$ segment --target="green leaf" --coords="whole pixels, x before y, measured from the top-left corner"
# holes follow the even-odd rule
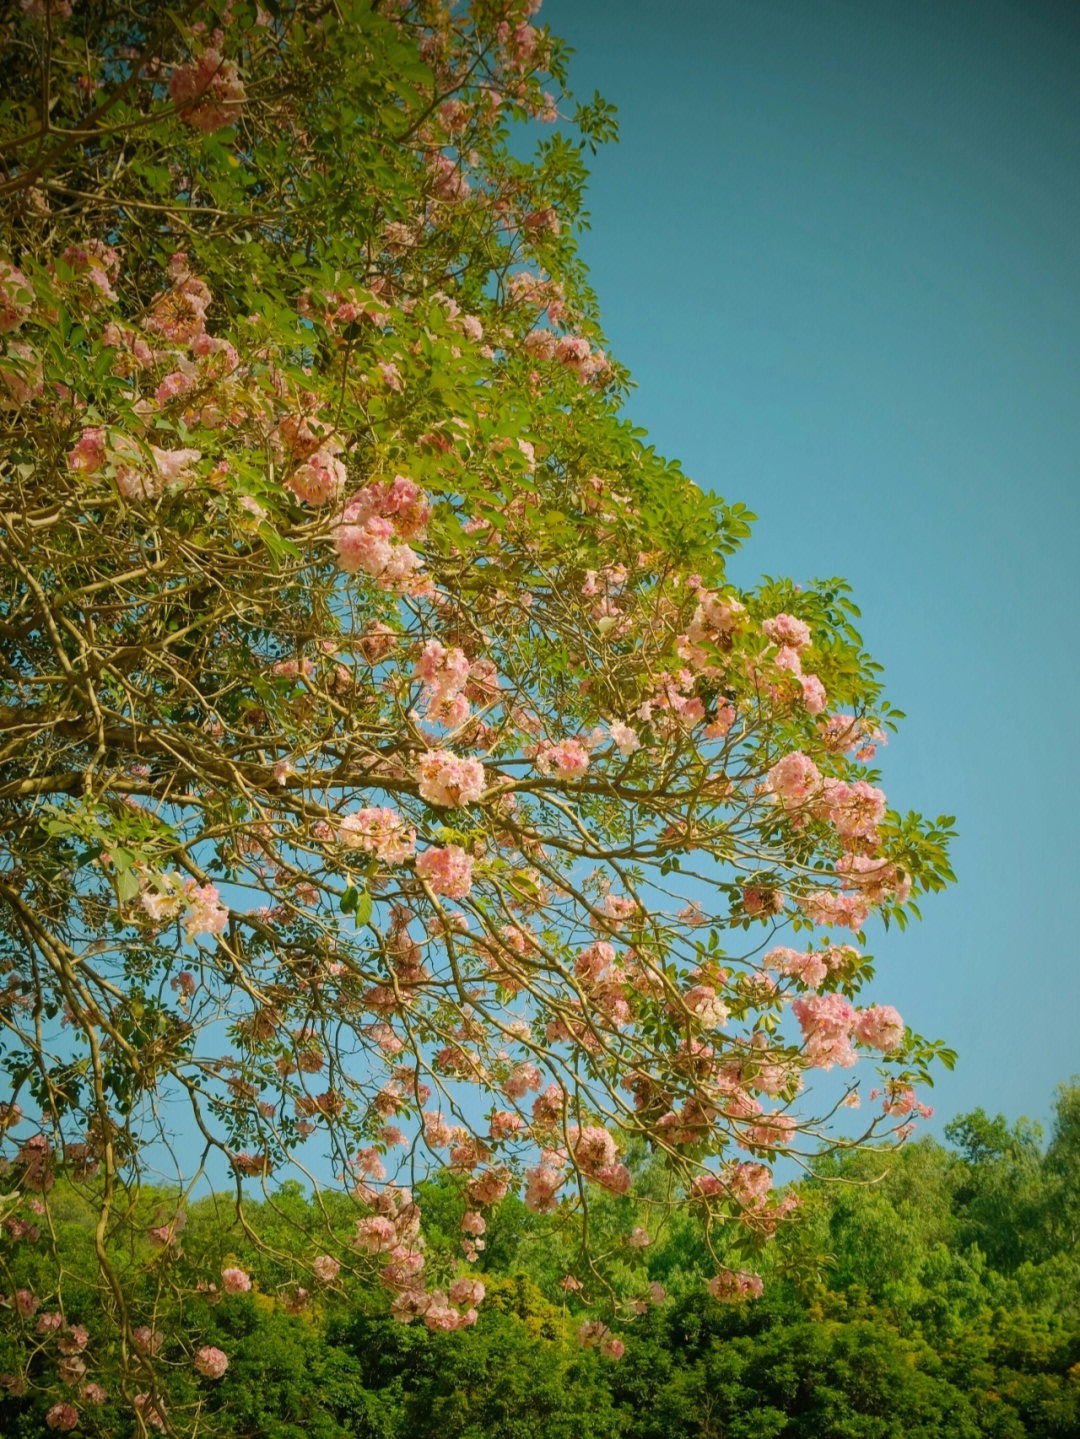
[[[371,893],[365,890],[359,894],[355,907],[355,922],[358,928],[367,924],[371,917],[373,906]]]

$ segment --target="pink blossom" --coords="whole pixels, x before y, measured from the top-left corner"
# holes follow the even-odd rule
[[[900,903],[904,903],[911,893],[911,878],[896,865],[884,858],[878,858],[858,853],[846,853],[835,865],[836,872],[842,876],[845,889],[855,888],[872,904],[880,903],[892,895]]]
[[[617,928],[627,922],[637,919],[640,914],[640,907],[636,901],[629,896],[614,894],[609,894],[605,898],[601,907],[602,912],[612,927]]]
[[[466,1211],[461,1222],[461,1230],[465,1233],[476,1236],[483,1235],[486,1230],[486,1221],[482,1215],[474,1211]]]
[[[801,650],[810,644],[811,632],[807,625],[796,617],[785,613],[781,613],[762,622],[762,629],[766,636],[779,646]]]
[[[252,1287],[251,1277],[243,1270],[237,1267],[229,1267],[222,1270],[223,1285],[226,1293],[233,1294],[238,1294],[250,1291]]]
[[[69,1356],[61,1359],[58,1364],[58,1373],[61,1381],[71,1387],[76,1387],[82,1382],[86,1373],[86,1365],[82,1359],[77,1356]]]
[[[150,1228],[147,1232],[152,1243],[158,1247],[178,1249],[180,1234],[186,1226],[187,1216],[183,1211],[178,1211],[170,1222]]]
[[[815,764],[803,753],[796,751],[785,756],[770,769],[765,780],[766,788],[779,800],[787,804],[801,804],[817,793],[821,783],[821,776]]]
[[[55,1430],[64,1431],[71,1431],[79,1424],[79,1412],[71,1403],[57,1402],[46,1412],[45,1421],[48,1427]]]
[[[414,676],[421,680],[427,690],[440,696],[453,696],[462,690],[468,681],[470,673],[470,663],[462,650],[456,647],[448,649],[436,640],[430,640],[424,645],[414,668]]]
[[[704,727],[702,733],[707,740],[714,740],[726,737],[735,721],[736,715],[734,707],[726,701],[718,701],[714,719]]]
[[[902,1018],[893,1006],[876,1005],[859,1012],[854,1025],[854,1033],[858,1042],[886,1053],[896,1048],[903,1042],[904,1028]]]
[[[406,540],[423,533],[431,514],[431,504],[423,490],[411,478],[399,474],[390,482],[373,482],[352,497],[342,511],[341,522],[345,525],[363,525],[372,518],[388,520],[392,525],[395,534]]]
[[[425,1255],[418,1249],[411,1249],[405,1245],[395,1245],[390,1251],[387,1263],[380,1273],[381,1279],[388,1287],[399,1290],[410,1290],[425,1266]]]
[[[343,489],[346,481],[345,465],[328,448],[321,448],[312,454],[292,472],[286,482],[300,500],[314,506],[326,505],[336,499]]]
[[[394,630],[380,620],[365,627],[356,644],[357,651],[368,664],[373,665],[385,658],[393,649],[397,641],[397,636]]]
[[[885,814],[886,797],[882,791],[860,780],[850,784],[837,780],[826,780],[818,806],[844,839],[864,839],[874,842],[877,837],[876,827]]]
[[[848,927],[854,931],[860,930],[868,918],[870,911],[870,902],[863,895],[840,895],[828,890],[820,890],[798,899],[797,904],[815,925]]]
[[[159,492],[159,488],[172,484],[187,483],[192,477],[192,468],[201,458],[201,452],[193,447],[167,451],[161,450],[151,444],[149,448],[151,452],[159,480],[154,482],[154,493]]]
[[[823,684],[817,676],[812,674],[804,674],[800,678],[803,702],[808,712],[813,715],[819,714],[825,709],[827,702],[827,695]]]
[[[909,1114],[916,1105],[916,1096],[913,1088],[904,1084],[893,1082],[888,1085],[883,1106],[884,1113],[895,1116],[903,1116]]]
[[[186,252],[176,252],[169,261],[168,272],[171,284],[168,290],[160,292],[153,299],[150,311],[143,322],[145,328],[160,335],[173,344],[191,344],[205,330],[205,315],[213,297],[205,281],[189,272]],[[134,346],[136,362],[142,365],[136,342],[132,341],[128,346]],[[121,332],[117,330],[117,343],[123,343]],[[152,356],[148,350],[147,357],[152,360]]]
[[[474,1307],[482,1302],[485,1294],[485,1287],[482,1282],[467,1277],[463,1277],[455,1281],[451,1286],[449,1292],[449,1300],[458,1307]]]
[[[407,828],[401,815],[389,808],[366,808],[345,816],[338,824],[337,839],[348,848],[371,852],[387,864],[399,864],[410,858],[416,851],[416,829]]]
[[[142,1417],[146,1424],[163,1432],[165,1431],[164,1405],[161,1399],[155,1399],[150,1392],[143,1392],[135,1395],[133,1401],[135,1409]]]
[[[30,345],[17,341],[8,341],[5,354],[0,357],[0,410],[17,408],[41,397],[44,389],[44,377],[41,357]]]
[[[572,1124],[568,1130],[571,1155],[582,1172],[591,1177],[596,1177],[602,1171],[613,1172],[617,1158],[616,1141],[606,1129],[598,1125],[587,1125],[581,1128]]]
[[[721,1174],[721,1181],[730,1196],[740,1204],[747,1207],[759,1206],[763,1203],[772,1183],[772,1177],[768,1168],[762,1164],[737,1162],[725,1166]]]
[[[422,560],[406,543],[393,544],[394,528],[389,520],[374,515],[362,525],[342,523],[333,529],[333,539],[341,568],[348,573],[364,572],[376,580],[382,588],[392,590],[398,587],[420,568]]]
[[[624,1346],[621,1340],[614,1336],[601,1320],[590,1320],[582,1323],[577,1334],[579,1344],[584,1348],[598,1348],[605,1357],[613,1359],[620,1359],[624,1352]]]
[[[803,952],[781,947],[770,951],[762,959],[762,967],[775,969],[784,975],[793,977],[808,988],[817,989],[828,975],[829,967],[822,955],[817,952]]]
[[[842,1067],[849,1067],[856,1062],[857,1057],[851,1046],[852,1035],[856,1021],[856,1011],[839,993],[822,995],[810,995],[794,1000],[792,1010],[803,1032],[806,1059],[814,1066],[827,1069],[838,1063]]]
[[[336,1278],[341,1268],[341,1263],[330,1255],[319,1255],[313,1262],[313,1269],[317,1277],[325,1283],[330,1283]]]
[[[561,363],[572,369],[578,369],[587,362],[591,354],[589,343],[585,338],[569,335],[561,338],[555,348],[555,358]]]
[[[609,730],[612,740],[623,755],[628,756],[640,748],[640,740],[636,732],[630,727],[616,720],[609,725]]]
[[[472,1203],[481,1206],[486,1206],[498,1203],[506,1196],[509,1186],[509,1174],[505,1171],[490,1168],[473,1179],[467,1187],[466,1194]]]
[[[392,1249],[397,1239],[395,1225],[383,1215],[376,1215],[358,1220],[353,1246],[369,1254],[378,1254]]]
[[[472,883],[472,859],[460,846],[451,845],[445,848],[429,848],[418,857],[416,863],[416,874],[428,883],[433,892],[456,899],[465,899],[470,892]]]
[[[174,69],[169,84],[170,97],[177,105],[181,117],[186,123],[207,133],[220,129],[238,118],[241,104],[245,97],[244,86],[232,61],[223,60],[217,49],[208,48],[191,63]]]
[[[557,338],[553,332],[546,329],[534,329],[527,334],[524,340],[523,345],[525,352],[537,360],[550,360],[554,358],[556,350]]]
[[[193,371],[177,370],[166,375],[155,390],[154,397],[157,404],[162,406],[177,398],[181,397],[194,388],[197,382]]]
[[[747,915],[764,918],[770,915],[783,913],[786,898],[782,892],[759,884],[745,885],[742,891],[743,905]]]
[[[683,1003],[690,1012],[698,1017],[702,1024],[708,1028],[715,1028],[724,1024],[729,1016],[729,1009],[718,996],[714,986],[702,984],[691,987],[682,996]]]
[[[744,1147],[754,1147],[762,1149],[774,1149],[788,1142],[797,1126],[795,1120],[790,1116],[782,1114],[765,1115],[761,1120],[746,1129],[740,1143]]]
[[[61,259],[74,270],[77,279],[83,282],[83,300],[93,308],[95,296],[87,294],[85,285],[98,292],[105,300],[116,301],[118,297],[111,285],[119,276],[120,256],[116,250],[96,238],[91,238],[81,245],[75,244],[67,246],[62,253]]]
[[[23,273],[8,261],[0,259],[0,334],[9,333],[18,328],[31,314],[34,296],[33,288]]]
[[[542,774],[549,775],[554,771],[560,778],[567,779],[577,778],[584,774],[589,764],[589,754],[579,740],[566,739],[554,743],[543,745],[538,752],[535,761],[537,770]]]
[[[497,1111],[491,1115],[490,1124],[490,1131],[492,1139],[498,1143],[513,1138],[523,1126],[523,1121],[519,1116],[507,1111]]]
[[[229,910],[222,902],[217,888],[212,884],[196,886],[194,880],[189,880],[184,887],[184,900],[188,907],[184,920],[185,934],[189,940],[200,934],[221,935],[226,928],[229,920]]]
[[[286,1291],[282,1298],[283,1306],[287,1314],[294,1316],[304,1313],[310,1305],[311,1298],[308,1290],[302,1286],[292,1290]]]
[[[26,15],[33,20],[42,21],[49,17],[54,18],[70,18],[72,11],[72,0],[20,0],[21,7]]]
[[[517,1064],[503,1085],[503,1092],[508,1098],[518,1099],[524,1096],[529,1089],[535,1091],[539,1089],[542,1081],[542,1076],[536,1065],[527,1061]]]
[[[722,1270],[708,1282],[708,1291],[713,1298],[723,1303],[739,1303],[751,1297],[760,1297],[763,1291],[763,1283],[760,1277],[752,1273]]]
[[[442,807],[465,807],[481,798],[486,783],[482,764],[474,758],[460,758],[448,750],[428,751],[419,760],[417,774],[421,796],[431,804]]]
[[[228,1358],[222,1350],[213,1346],[203,1346],[197,1351],[194,1361],[194,1365],[198,1372],[205,1377],[216,1380],[223,1376],[229,1364]]]

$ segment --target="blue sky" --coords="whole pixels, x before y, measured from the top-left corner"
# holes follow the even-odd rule
[[[869,650],[885,666],[889,698],[909,716],[881,759],[892,805],[957,816],[956,889],[923,902],[923,924],[869,943],[879,962],[873,998],[894,1003],[919,1033],[947,1039],[961,1054],[955,1073],[938,1079],[933,1127],[972,1107],[1048,1120],[1055,1083],[1080,1070],[1080,965],[1072,905],[1080,889],[1078,717],[1080,498],[1080,10],[1048,0],[741,0],[737,1],[546,0],[538,18],[576,49],[570,83],[583,100],[597,89],[618,106],[621,140],[595,157],[588,204],[594,226],[581,242],[612,350],[637,379],[627,413],[702,486],[747,504],[760,518],[730,573],[742,585],[765,573],[803,579],[840,575],[852,582]]]

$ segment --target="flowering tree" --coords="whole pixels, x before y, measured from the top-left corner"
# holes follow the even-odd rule
[[[761,1288],[748,1258],[793,1208],[770,1184],[773,1159],[904,1133],[935,1053],[889,1006],[856,1004],[870,967],[859,934],[874,911],[903,925],[915,894],[947,882],[947,824],[891,813],[868,765],[892,720],[841,582],[736,593],[723,572],[751,517],[697,489],[619,416],[628,377],[605,353],[574,237],[582,222],[583,152],[614,133],[607,105],[569,106],[563,47],[532,21],[537,0],[275,0],[254,4],[24,0],[7,23],[0,114],[0,637],[0,1057],[9,1092],[1,1110],[3,1384],[47,1404],[50,1427],[93,1426],[96,1404],[121,1400],[136,1429],[190,1430],[200,1409],[166,1413],[155,1366],[182,1363],[205,1385],[224,1380],[229,1356],[200,1339],[198,1306],[252,1288],[244,1268],[207,1269],[184,1248],[185,1195],[226,1181],[252,1241],[244,1196],[297,1170],[326,1195],[324,1234],[299,1238],[274,1301],[297,1311],[344,1285],[371,1285],[400,1319],[450,1329],[473,1322],[483,1287],[468,1276],[491,1206],[522,1185],[530,1209],[581,1223],[580,1262],[565,1284],[595,1306],[605,1299],[604,1260],[590,1247],[589,1196],[630,1190],[629,1152],[650,1155],[668,1179],[644,1207],[653,1228],[672,1204],[696,1209],[716,1259],[715,1298],[735,1301]],[[886,1066],[881,1101],[859,1135],[839,1139],[827,1122],[854,1082],[816,1106],[798,1098],[808,1070],[853,1067],[860,1052]],[[97,1277],[70,1294],[50,1208],[73,1189],[94,1204]],[[460,1244],[428,1244],[412,1187],[431,1171],[449,1171],[460,1197]],[[561,120],[529,164],[510,148],[514,124]],[[611,1305],[584,1317],[581,1339],[618,1356]],[[17,1254],[37,1253],[36,1288],[17,1285]],[[145,1212],[146,1185],[170,1202]]]

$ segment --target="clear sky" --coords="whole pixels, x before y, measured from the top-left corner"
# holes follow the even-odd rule
[[[873,998],[894,1003],[918,1032],[947,1039],[961,1053],[956,1073],[938,1079],[933,1127],[974,1106],[1047,1120],[1055,1083],[1080,1070],[1080,971],[1074,906],[1080,893],[1080,681],[1080,496],[1080,6],[1046,0],[546,0],[538,18],[575,48],[570,84],[583,100],[597,89],[618,106],[621,138],[592,161],[591,230],[582,241],[611,349],[638,381],[626,412],[702,486],[747,504],[760,518],[731,575],[743,585],[765,573],[803,579],[840,575],[852,582],[869,650],[885,667],[889,698],[909,716],[881,759],[891,805],[957,815],[956,889],[923,902],[924,921],[901,936],[869,936],[879,963]]]

